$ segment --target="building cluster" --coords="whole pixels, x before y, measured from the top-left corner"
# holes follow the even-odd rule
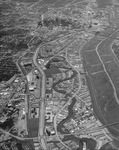
[[[1,101],[2,104],[0,116],[0,122],[2,128],[2,125],[4,129],[7,130],[9,129],[9,133],[10,132],[19,136],[24,137],[22,136],[27,135],[26,118],[26,107],[25,100],[26,102],[25,95],[25,81],[23,77],[18,75],[12,78],[7,82],[6,82],[3,84],[2,82],[0,86],[5,87],[1,89],[1,93],[2,99],[0,100],[4,100],[4,105]],[[11,137],[7,136],[3,136],[4,138],[4,140],[8,140]],[[7,94],[7,98],[6,96]]]
[[[70,78],[73,72],[71,71],[62,72],[64,71],[61,72],[53,75],[54,83],[57,83],[58,81]]]
[[[31,95],[34,95],[34,97],[39,98],[40,96],[41,84],[41,80],[42,78],[38,70],[34,68],[33,70],[32,68],[32,71],[28,73],[26,77],[27,77],[29,91]]]
[[[74,115],[68,121],[64,123],[65,128],[69,131],[71,135],[73,135],[77,137],[86,138],[92,138],[96,140],[97,142],[97,147],[99,148],[104,144],[110,141],[111,141],[108,130],[104,129],[100,129],[100,127],[99,126],[103,125],[94,117],[93,109],[90,94],[87,84],[86,78],[86,74],[83,67],[82,58],[80,52],[80,44],[76,42],[76,43],[74,41],[74,46],[69,46],[66,50],[68,54],[67,57],[68,62],[72,65],[79,74],[78,78],[76,77],[73,78],[73,82],[75,86],[73,86],[74,90],[76,85],[78,82],[78,88],[80,84],[80,89],[78,92],[77,90],[72,93],[75,93],[76,91],[76,96],[77,101],[74,107],[73,108]],[[59,123],[68,116],[68,114],[67,105],[60,113],[57,117],[57,124]],[[55,78],[57,79],[57,77],[55,74]],[[60,80],[59,78],[58,82]],[[60,87],[62,85],[61,83]],[[75,45],[76,45],[76,49],[75,46]],[[51,110],[52,112],[52,109]],[[93,130],[94,129],[96,130]]]
[[[10,52],[15,53],[19,51],[19,47],[22,45],[22,41],[24,41],[22,51],[33,45],[39,45],[39,43],[45,42],[48,44],[43,44],[39,49],[39,55],[37,59],[38,62],[41,66],[46,76],[45,87],[45,132],[48,137],[55,137],[57,125],[68,116],[69,112],[68,108],[71,103],[70,99],[72,96],[77,99],[72,111],[73,113],[68,121],[64,123],[64,127],[69,130],[71,135],[83,137],[92,137],[98,141],[99,146],[111,140],[108,135],[108,130],[99,128],[102,124],[96,119],[93,113],[93,109],[91,99],[86,80],[84,68],[82,61],[81,50],[85,43],[93,37],[95,32],[103,30],[109,25],[108,20],[107,10],[96,10],[96,3],[89,0],[75,3],[62,8],[58,8],[54,9],[50,8],[48,10],[48,5],[43,6],[46,2],[42,1],[32,4],[17,3],[13,6],[14,12],[10,9],[6,15],[2,17],[2,23],[7,25],[9,29],[16,27],[13,36],[3,36],[3,44],[7,41],[8,45],[13,45],[13,42],[19,44],[16,44],[14,52],[10,48]],[[15,76],[5,83],[4,82],[0,83],[0,104],[1,110],[0,119],[0,123],[4,123],[12,116],[16,119],[15,126],[16,134],[23,137],[25,132],[27,135],[27,128],[26,124],[31,125],[31,130],[35,128],[31,122],[35,120],[37,124],[37,130],[38,127],[40,107],[42,86],[42,77],[39,70],[33,65],[32,58],[33,54],[28,53],[32,56],[24,57],[20,63],[24,77]],[[13,74],[14,72],[19,73],[10,57],[8,60],[4,59],[1,63],[3,67],[0,70],[2,75],[3,69],[7,73]],[[57,1],[51,6],[58,6],[65,5],[65,1]],[[77,144],[70,140],[65,141],[65,143],[73,148]],[[65,149],[60,142],[56,144],[62,149]],[[11,34],[11,30],[6,29],[5,33]],[[36,149],[39,149],[39,145],[36,140]],[[1,142],[5,136],[1,135]],[[52,147],[52,150],[57,150],[57,148]],[[19,36],[16,38],[19,33],[24,36]],[[34,52],[34,48],[30,48],[32,52]],[[8,149],[4,145],[2,149]],[[8,14],[12,14],[11,15],[8,20]],[[14,147],[14,142],[11,146]],[[4,45],[1,50],[3,51]],[[51,62],[48,65],[47,62]]]
[[[68,80],[66,81],[65,81],[61,83],[60,83],[55,87],[59,90],[69,91],[72,87],[73,83],[73,80]]]
[[[0,87],[1,87],[0,94],[1,99],[0,99],[1,101],[0,102],[3,107],[7,104],[10,105],[14,102],[16,102],[20,100],[22,102],[24,102],[25,90],[25,85],[24,78],[17,76],[15,78],[13,77],[15,79],[8,82],[2,83],[1,82]]]
[[[31,119],[35,118],[38,119],[39,115],[39,105],[41,93],[42,83],[41,85],[42,77],[38,69],[33,65],[32,60],[29,55],[28,57],[27,55],[26,59],[25,57],[21,60],[21,64],[23,69],[24,74],[25,72],[26,82],[27,83],[26,86],[26,113],[28,114],[28,118]]]

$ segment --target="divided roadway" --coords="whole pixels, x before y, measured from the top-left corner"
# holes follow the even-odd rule
[[[42,84],[41,95],[41,99],[39,101],[40,105],[39,112],[40,116],[39,117],[39,136],[38,134],[39,140],[40,140],[44,150],[47,150],[47,145],[46,147],[45,141],[43,135],[44,137],[44,132],[43,134],[44,130],[44,126],[45,122],[44,124],[45,120],[45,93],[46,79],[45,74],[40,65],[38,64],[37,59],[38,54],[39,50],[39,46],[36,50],[36,51],[33,57],[33,62],[34,64],[37,68],[41,74],[42,76]]]

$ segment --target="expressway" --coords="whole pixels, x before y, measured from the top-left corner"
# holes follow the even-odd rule
[[[44,128],[45,114],[45,87],[46,79],[45,74],[41,67],[40,66],[37,62],[37,57],[39,50],[39,46],[36,50],[36,51],[33,57],[33,62],[34,64],[38,69],[42,75],[42,85],[41,96],[40,103],[40,107],[39,112],[40,110],[39,115],[40,113],[39,120],[39,135],[38,135],[41,142],[42,146],[44,150],[48,150],[47,149],[43,135],[44,135],[43,131],[44,133]]]

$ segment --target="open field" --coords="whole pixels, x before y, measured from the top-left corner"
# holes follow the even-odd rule
[[[37,2],[40,0],[10,0],[13,2],[20,2],[27,3],[31,3],[34,2],[32,3]]]
[[[96,73],[97,72],[104,71],[102,64],[98,64],[98,65],[91,66],[91,73]]]
[[[105,55],[101,56],[101,57],[104,63],[112,61],[114,61],[114,58],[110,55]]]
[[[90,50],[88,51],[93,50],[96,48],[97,44],[101,42],[101,40],[100,40],[96,37],[92,38],[86,45],[84,45],[83,49],[85,49],[86,51]]]
[[[89,75],[88,76],[86,76],[87,82],[89,88],[90,94],[91,95],[92,104],[93,104],[93,110],[94,110],[94,114],[97,119],[99,119],[104,126],[104,124],[108,124],[109,122],[114,122],[115,120],[113,120],[114,117],[118,118],[117,116],[118,116],[118,113],[119,113],[118,111],[115,110],[115,113],[113,114],[113,118],[111,118],[112,116],[109,118],[110,114],[108,114],[108,112],[106,113],[106,116],[108,116],[108,121],[107,118],[105,117],[105,113],[102,113],[101,110],[99,109],[100,108],[99,103],[98,103],[95,95],[95,91],[93,87],[92,80],[91,80],[91,77]],[[114,125],[114,126],[108,127],[109,132],[114,136],[117,137],[119,133],[117,132],[118,130],[115,130],[114,128],[119,128],[119,127],[117,127],[118,125]],[[115,113],[116,113],[116,116],[115,116]],[[86,71],[87,69],[85,69]],[[110,118],[112,119],[110,120]],[[118,108],[117,109],[118,110]],[[109,115],[109,116],[108,115]],[[104,116],[104,117],[103,117]]]
[[[56,0],[56,1],[53,6],[56,8],[61,7],[63,7],[65,2],[67,1],[65,0]]]
[[[102,115],[103,117],[106,121],[108,123],[118,122],[119,120],[118,113],[119,115],[119,107],[116,102],[115,99],[112,87],[105,73],[106,72],[101,72],[101,73],[93,75],[91,79],[93,83],[93,87],[95,88],[95,94],[97,102],[99,108],[98,109]],[[114,126],[119,133],[119,125],[117,125],[110,127],[111,131]],[[114,136],[116,136],[115,134]]]
[[[116,102],[113,94],[113,90],[111,85],[105,73],[106,72],[100,72],[100,73],[92,75],[89,72],[89,75],[87,77],[87,81],[89,89],[91,96],[92,103],[93,105],[94,113],[98,119],[103,123],[101,124],[106,124],[115,122],[119,121],[119,116],[118,118],[119,111],[119,107]],[[115,125],[108,128],[111,134],[116,137],[119,133],[119,125]],[[87,72],[88,72],[87,68],[85,68]]]
[[[68,4],[73,2],[73,0],[65,0],[64,3],[64,5],[68,5]]]
[[[119,97],[119,92],[118,94],[119,88],[119,84],[118,86],[119,82],[119,62],[115,60],[115,56],[113,55],[112,54],[111,47],[112,41],[116,38],[117,34],[117,32],[115,33],[109,38],[108,38],[102,42],[99,46],[97,50],[100,56],[100,58],[101,58],[106,70],[112,81],[115,87],[117,93],[118,99]]]
[[[107,45],[109,45],[109,43],[107,42],[103,42],[105,43],[101,43],[98,48],[100,50],[98,51],[100,56],[103,55],[101,56],[106,55],[110,55],[111,54],[108,48],[107,49]],[[110,42],[110,41],[109,40],[109,42]]]
[[[119,46],[114,43],[112,46],[112,49],[116,57],[119,59]]]
[[[112,53],[110,47],[110,45],[112,41],[116,36],[116,33],[109,38],[108,38],[100,44],[97,48],[99,54],[102,61],[99,60],[101,63],[97,63],[97,66],[96,64],[96,60],[100,59],[96,52],[96,48],[95,50],[95,54],[93,54],[89,53],[94,51],[89,51],[87,52],[89,46],[91,50],[92,49],[98,45],[98,42],[93,40],[94,38],[83,47],[82,54],[84,63],[84,67],[87,72],[88,72],[87,79],[88,84],[90,93],[91,95],[94,112],[100,121],[104,124],[115,122],[118,122],[119,120],[118,113],[119,115],[119,107],[117,103],[115,98],[114,91],[113,87],[109,79],[109,78],[103,68],[102,64],[102,62],[103,62],[107,72],[112,80],[113,83],[117,91],[119,91],[118,85],[119,77],[119,70],[118,66],[114,60],[113,56],[111,55]],[[116,137],[119,133],[119,125],[115,125],[108,128],[110,132],[111,133]],[[110,60],[110,63],[107,63],[107,61],[109,62]],[[91,55],[89,55],[86,54],[92,54]],[[90,65],[93,64],[93,66]],[[92,58],[91,57],[91,56],[92,55]],[[95,62],[95,66],[94,64]]]
[[[108,6],[112,6],[112,0],[97,0],[98,6],[100,8],[106,8]]]
[[[110,111],[110,107],[114,105],[109,105],[110,103],[113,104],[111,103],[116,101],[115,100],[113,93],[113,89],[111,85],[105,72],[101,72],[98,74],[92,75],[91,77],[93,84],[93,85],[95,88],[95,93],[97,100],[98,103],[102,112],[105,112],[103,113]],[[113,103],[116,104],[117,106],[117,103]]]
[[[98,47],[99,52],[98,50],[98,52],[100,56],[103,55],[110,55],[111,53],[110,48],[112,44],[112,41],[117,37],[118,33],[119,32],[114,32],[110,37],[103,41],[101,43]]]
[[[114,62],[109,62],[111,63],[107,63],[105,64],[107,71],[109,74],[115,86],[118,97],[119,99],[119,66]]]
[[[44,4],[52,4],[56,2],[56,0],[43,0],[44,2]]]
[[[95,50],[93,51],[89,51],[85,53],[85,55],[87,62],[88,62],[92,65],[100,64],[101,63],[97,55]]]
[[[37,118],[34,118],[26,120],[28,121],[28,126],[27,124],[28,129],[29,137],[37,137],[38,136],[39,124],[39,119]]]
[[[98,36],[107,37],[112,33],[114,32],[114,29],[112,25],[110,25],[107,29],[102,32],[99,33]],[[115,29],[116,30],[119,28]]]

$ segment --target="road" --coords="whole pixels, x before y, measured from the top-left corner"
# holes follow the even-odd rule
[[[6,131],[0,128],[0,132],[1,132],[14,138],[22,141],[33,139],[38,139],[36,138],[26,138],[28,137],[25,138],[17,136],[14,135],[9,132]]]
[[[46,88],[45,90],[46,86],[45,88],[46,82],[46,77],[44,72],[39,64],[38,65],[37,58],[39,50],[40,47],[39,46],[36,50],[36,51],[33,57],[33,62],[34,64],[38,69],[42,76],[42,83],[41,96],[40,103],[40,107],[39,112],[40,110],[39,115],[40,113],[39,122],[39,139],[41,142],[42,146],[44,150],[47,150],[47,147],[45,143],[44,132],[43,134],[44,130],[44,126],[45,122],[44,124],[45,120],[45,92]],[[66,44],[65,48],[67,46]],[[73,40],[74,42],[74,39]],[[64,50],[64,47],[63,48]]]
[[[36,50],[36,51],[33,57],[33,62],[34,64],[40,72],[42,76],[42,84],[41,95],[41,99],[39,103],[40,103],[40,107],[39,112],[40,110],[39,115],[40,113],[39,120],[39,139],[41,142],[42,146],[44,150],[47,150],[46,143],[45,145],[44,132],[43,134],[44,130],[45,114],[45,90],[46,86],[45,88],[46,83],[46,79],[45,74],[41,67],[37,62],[37,58],[39,50],[39,46]]]

